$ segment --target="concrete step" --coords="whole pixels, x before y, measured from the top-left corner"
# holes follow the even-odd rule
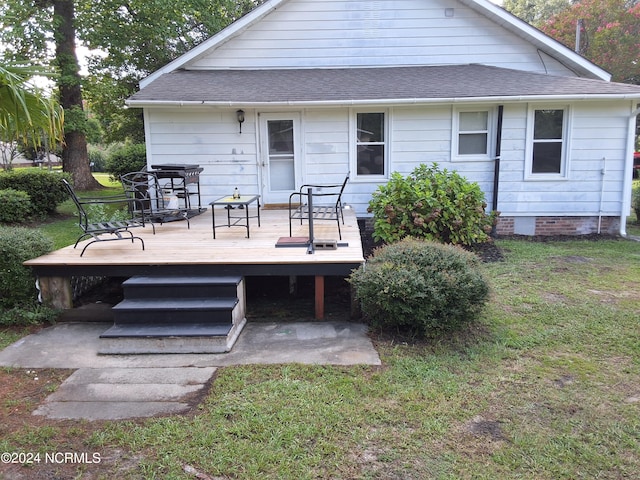
[[[135,276],[123,282],[123,289],[125,298],[163,298],[168,297],[191,298],[240,297],[238,290],[242,283],[242,277],[238,276]]]
[[[195,324],[185,324],[181,330],[179,326],[168,325],[164,326],[150,325],[143,327],[139,325],[116,325],[100,336],[99,354],[120,354],[124,355],[141,354],[184,354],[225,353],[231,350],[246,323],[246,319],[243,317],[232,324],[223,326]]]
[[[184,413],[193,408],[199,396],[208,386],[216,370],[216,367],[204,367],[164,368],[83,368],[76,371],[51,394],[32,414],[55,419],[112,420],[160,415]]]
[[[115,325],[101,335],[100,338],[154,338],[175,337],[179,336],[186,337],[214,337],[227,336],[232,328],[232,323],[227,323],[223,324],[197,323],[184,323],[176,324],[124,323]]]
[[[178,324],[185,323],[211,323],[215,324],[226,323],[232,324],[234,317],[234,310],[239,303],[239,298],[154,298],[132,299],[127,298],[112,308],[116,324],[137,323],[135,324],[146,323]]]

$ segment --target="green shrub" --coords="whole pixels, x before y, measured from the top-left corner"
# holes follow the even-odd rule
[[[396,243],[379,247],[362,267],[352,273],[348,280],[354,287],[355,296],[360,302],[363,314],[378,328],[407,328],[424,337],[438,332],[455,330],[477,319],[489,295],[489,287],[481,271],[481,262],[477,256],[456,246],[409,238]]]
[[[71,179],[70,175],[66,173],[37,169],[22,169],[0,174],[0,189],[13,189],[25,192],[29,195],[31,202],[32,209],[31,211],[32,215],[43,217],[55,212],[57,206],[68,198],[68,194],[64,189],[61,179],[64,178]]]
[[[437,163],[429,167],[423,164],[419,166],[405,179],[395,171],[387,183],[380,186],[374,194],[369,204],[369,212],[374,213],[374,240],[391,243],[406,237],[421,238],[446,243],[468,245],[487,241],[498,213],[494,212],[490,216],[485,213],[486,204],[483,193],[477,183],[471,183],[457,173],[445,170],[439,171]]]
[[[144,144],[128,144],[116,149],[108,155],[106,165],[106,169],[113,179],[119,181],[120,176],[126,173],[144,170],[146,166],[146,149]]]
[[[32,210],[32,207],[29,195],[25,192],[12,189],[4,189],[0,191],[0,223],[4,223],[8,224],[24,222],[29,216]]]
[[[640,225],[640,181],[636,181],[633,185],[632,196],[632,207],[636,214],[636,223]]]
[[[38,230],[19,227],[6,227],[0,226],[0,308],[11,308],[32,303],[37,299],[37,290],[35,286],[35,279],[30,269],[22,265],[25,261],[45,254],[53,250],[53,242]]]
[[[88,148],[88,156],[92,172],[104,172],[106,169],[106,160],[107,162],[105,151],[104,149],[94,146],[90,145]]]
[[[27,305],[0,310],[0,325],[4,326],[19,325],[32,325],[44,323],[54,323],[60,312],[57,310],[45,305],[34,304],[32,305]]]

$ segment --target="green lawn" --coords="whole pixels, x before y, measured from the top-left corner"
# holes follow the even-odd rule
[[[20,428],[0,434],[1,451],[84,451],[101,453],[106,460],[99,465],[73,466],[76,475],[95,474],[92,478],[133,478],[192,479],[198,471],[202,478],[229,479],[616,479],[635,478],[640,470],[640,243],[625,240],[548,242],[504,241],[498,241],[506,260],[485,266],[493,288],[492,299],[481,322],[460,336],[424,342],[373,334],[383,367],[349,367],[292,365],[228,367],[220,370],[208,395],[192,415],[135,421],[95,423],[75,422],[34,423],[27,414]],[[45,466],[24,468],[33,479]],[[0,414],[9,416],[12,403],[5,399]]]
[[[48,222],[40,226],[41,230],[54,241],[54,248],[58,249],[68,245],[74,244],[78,237],[82,232],[77,223],[76,208],[70,199],[58,206],[58,213],[67,218],[58,218],[52,222]],[[123,192],[122,185],[118,182],[111,181],[108,173],[93,173],[94,177],[106,188],[88,192],[82,192],[77,195],[81,197],[107,197],[122,194]]]

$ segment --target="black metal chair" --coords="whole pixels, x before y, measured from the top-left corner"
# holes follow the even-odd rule
[[[158,182],[158,178],[154,173],[145,171],[126,173],[120,177],[124,192],[128,199],[132,200],[130,206],[133,217],[144,223],[151,223],[155,235],[155,223],[161,224],[181,220],[185,220],[189,229],[189,208],[179,206],[179,199],[175,192],[163,190]]]
[[[76,206],[78,215],[78,224],[83,233],[75,243],[74,248],[84,239],[92,238],[92,240],[83,247],[80,257],[83,255],[88,246],[96,242],[124,240],[130,240],[133,244],[135,239],[140,240],[143,251],[145,247],[143,239],[134,235],[129,229],[137,227],[145,227],[144,223],[133,219],[103,221],[105,220],[92,221],[84,206],[91,206],[119,204],[123,205],[132,203],[129,199],[123,196],[117,196],[101,198],[79,198],[72,187],[67,180],[63,179],[62,181],[65,188]]]
[[[305,220],[336,221],[340,240],[342,239],[340,223],[344,224],[342,197],[344,190],[349,179],[349,173],[341,184],[306,184],[301,186],[298,192],[292,193],[289,198],[289,235],[292,236],[292,220],[300,220],[300,225]]]

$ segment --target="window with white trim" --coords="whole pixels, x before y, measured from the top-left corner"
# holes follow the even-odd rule
[[[355,140],[356,152],[355,159],[357,176],[382,176],[386,175],[386,156],[387,152],[386,139],[386,116],[384,112],[357,112],[355,120],[356,124],[355,131]]]
[[[529,113],[527,144],[526,171],[530,178],[547,178],[552,177],[565,178],[567,170],[566,160],[568,121],[568,108],[532,108]]]
[[[461,159],[489,159],[491,152],[492,114],[490,109],[457,109],[454,111],[453,142],[453,157]]]

